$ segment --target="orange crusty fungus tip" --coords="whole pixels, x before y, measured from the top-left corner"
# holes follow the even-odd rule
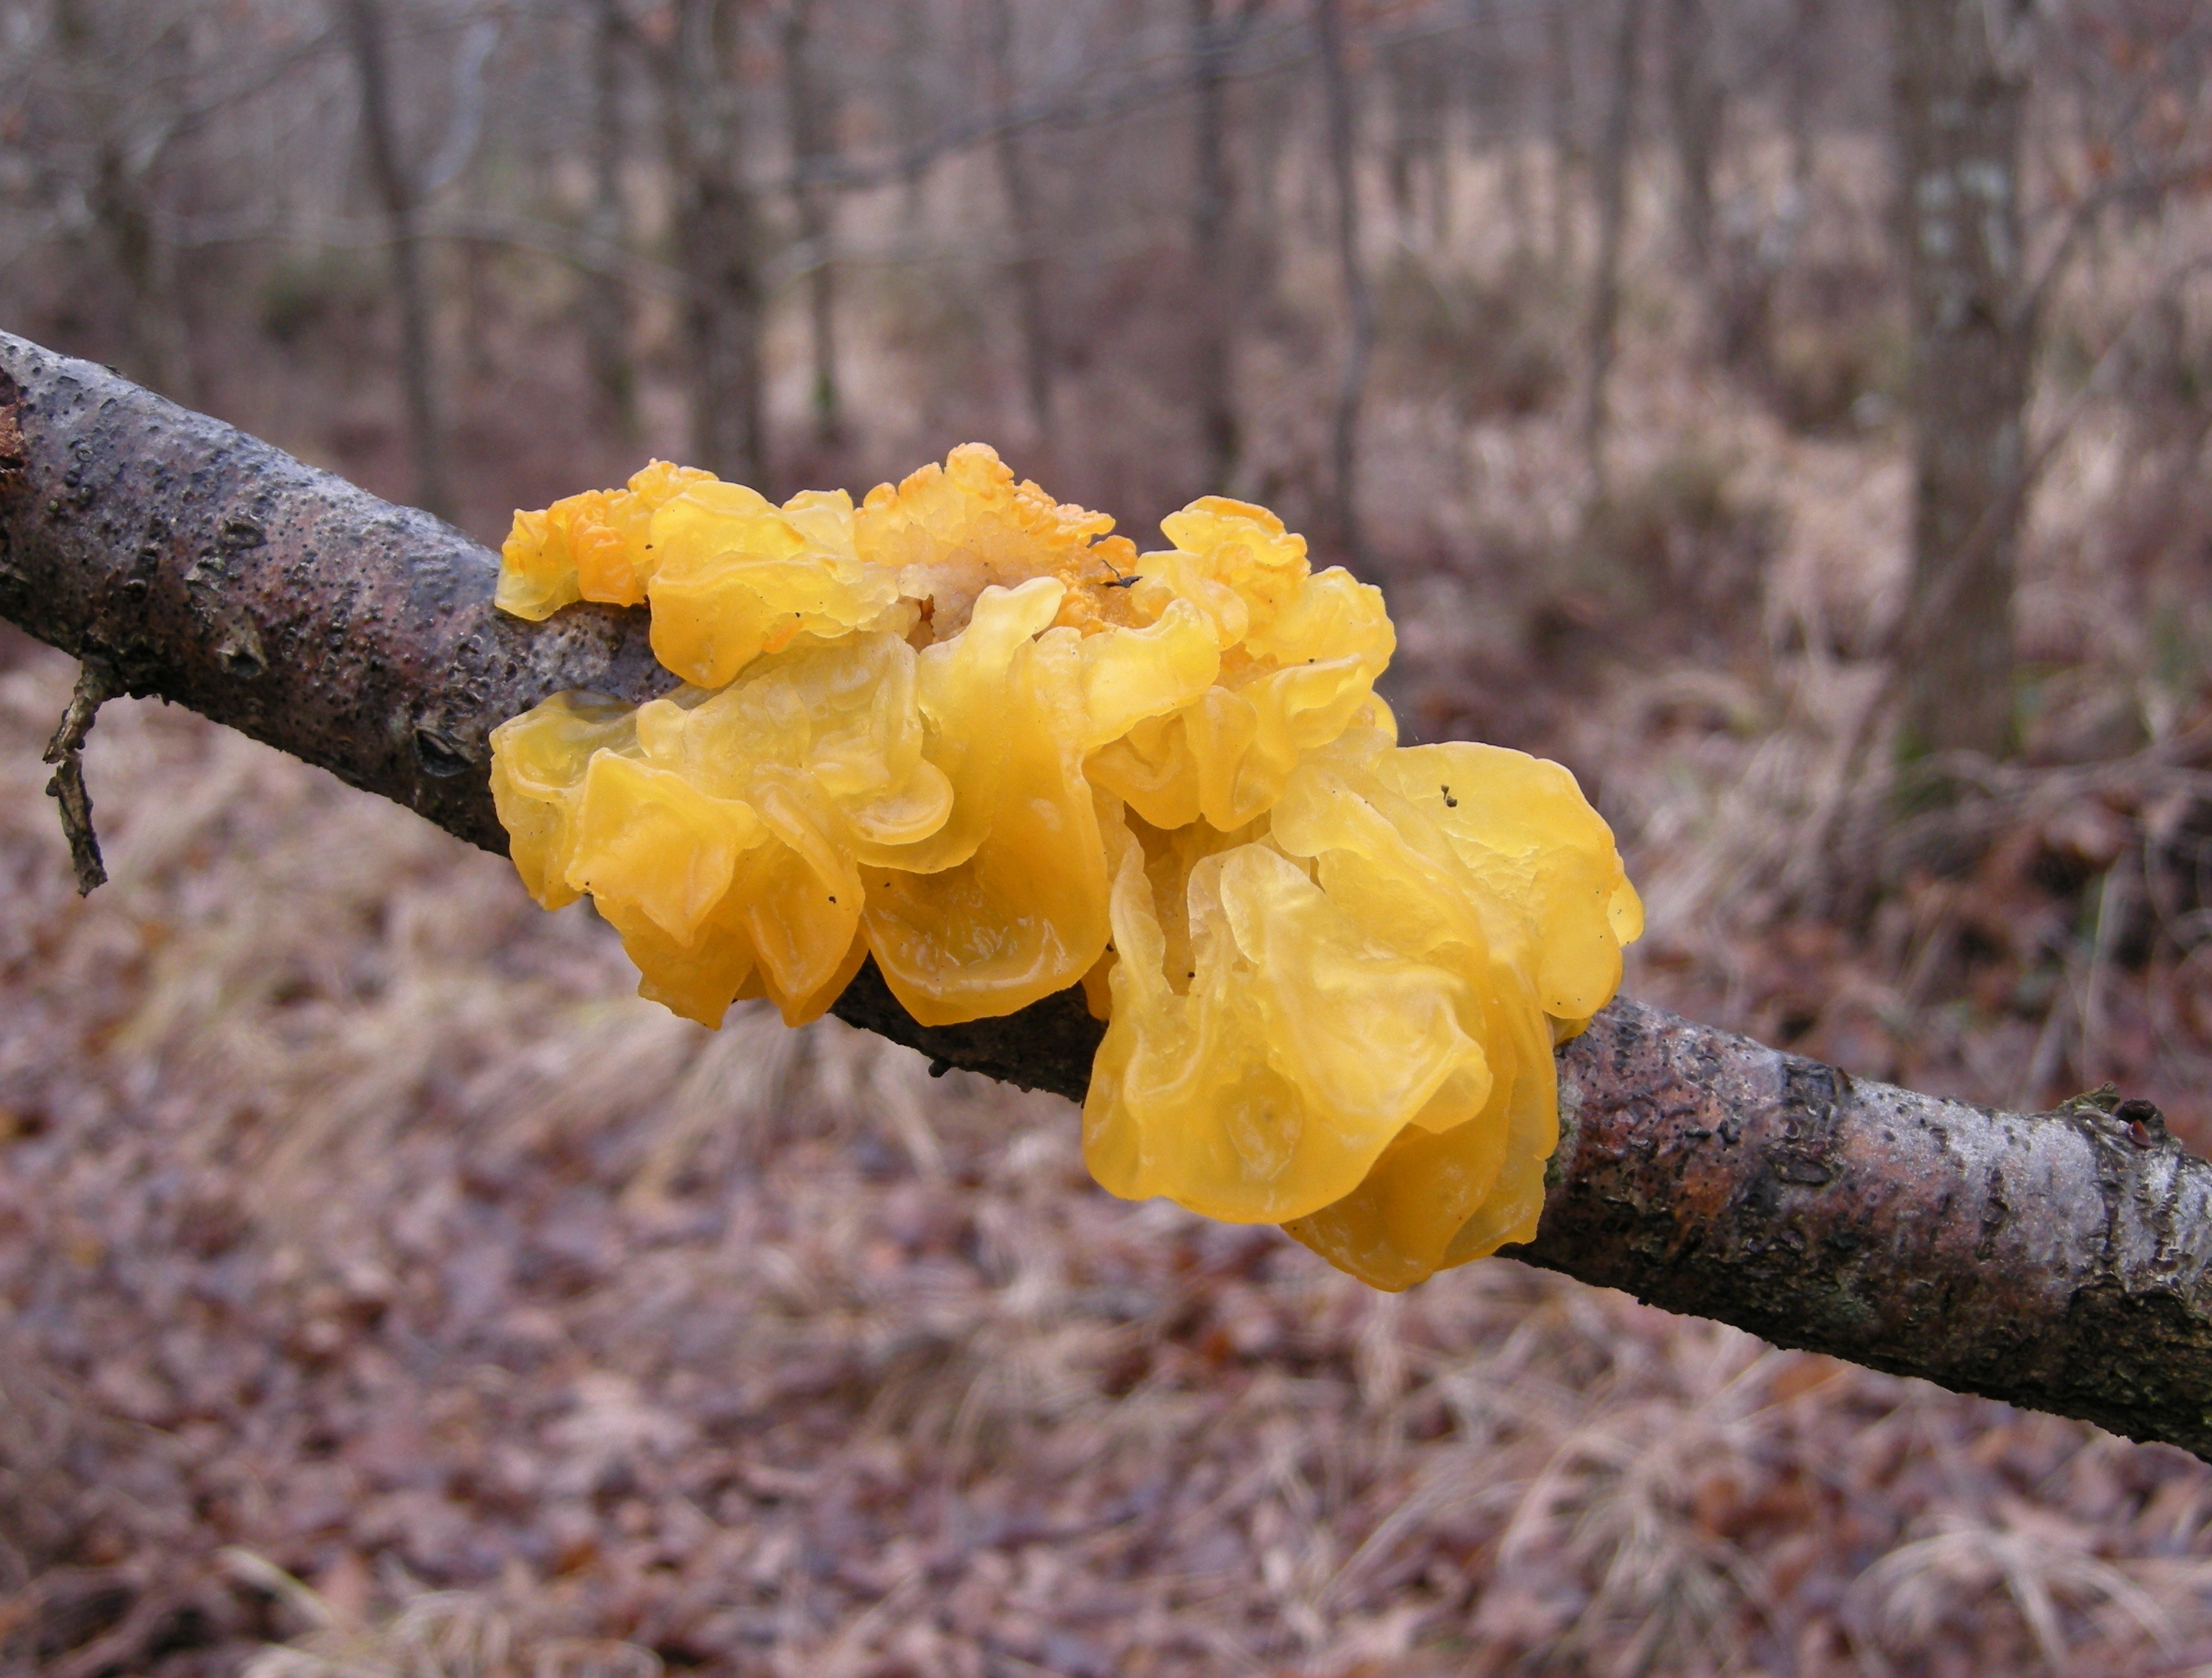
[[[1479,743],[1399,747],[1392,713],[1372,690],[1395,644],[1381,593],[1337,568],[1312,571],[1304,542],[1265,508],[1209,496],[1163,521],[1168,548],[1140,556],[1104,516],[1058,502],[972,444],[853,505],[844,492],[803,492],[781,506],[705,473],[654,462],[621,488],[518,514],[504,550],[497,604],[532,620],[578,599],[649,605],[653,652],[685,684],[633,710],[585,694],[558,695],[494,731],[492,787],[524,883],[550,909],[589,893],[641,971],[641,994],[711,1027],[737,998],[768,997],[794,1025],[820,1016],[869,955],[913,1018],[933,1026],[1006,1014],[1079,982],[1106,1026],[1084,1110],[1085,1157],[1103,1187],[1237,1222],[1279,1223],[1333,1264],[1394,1290],[1534,1234],[1558,1122],[1553,1049],[1611,999],[1643,915],[1607,829],[1559,765]]]

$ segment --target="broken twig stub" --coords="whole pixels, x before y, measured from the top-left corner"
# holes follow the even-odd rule
[[[56,769],[46,791],[57,800],[64,835],[69,843],[78,892],[82,897],[106,882],[107,876],[92,817],[92,806],[83,774],[82,749],[101,705],[116,693],[112,676],[100,660],[89,656],[83,660],[71,699],[42,759]]]

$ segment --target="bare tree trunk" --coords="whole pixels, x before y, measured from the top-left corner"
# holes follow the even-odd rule
[[[1346,560],[1357,568],[1366,558],[1358,495],[1358,424],[1376,328],[1374,304],[1361,254],[1354,98],[1346,53],[1341,0],[1315,0],[1314,25],[1324,86],[1330,167],[1334,194],[1336,246],[1346,303],[1348,335],[1332,432],[1333,504],[1330,509],[1332,532]]]
[[[836,119],[830,97],[816,80],[812,38],[813,0],[787,0],[784,45],[787,98],[796,179],[794,198],[800,235],[809,256],[807,286],[811,374],[810,390],[817,444],[832,448],[842,441],[844,431],[836,350],[836,270],[833,260],[834,217],[830,189],[810,173],[831,155]]]
[[[1606,453],[1608,388],[1617,347],[1620,261],[1626,222],[1628,173],[1633,123],[1643,0],[1618,0],[1607,127],[1597,161],[1595,185],[1599,238],[1587,331],[1588,370],[1583,417],[1583,442],[1595,505],[1607,500],[1610,486]]]
[[[1012,0],[985,0],[986,52],[994,112],[994,149],[1016,251],[1011,264],[1024,347],[1024,381],[1032,423],[1040,446],[1048,453],[1054,435],[1053,395],[1055,356],[1046,293],[1047,271],[1043,235],[1023,142],[1012,119],[1016,86]]]
[[[1466,0],[1465,23],[1468,39],[1463,91],[1467,110],[1469,153],[1478,160],[1492,149],[1498,155],[1501,189],[1510,228],[1511,267],[1523,269],[1531,246],[1530,209],[1526,153],[1521,126],[1522,104],[1515,68],[1508,61],[1508,49],[1498,15],[1498,0]]]
[[[157,230],[143,175],[158,148],[143,148],[123,129],[126,119],[117,97],[118,78],[97,21],[81,0],[56,0],[54,29],[76,102],[91,130],[96,160],[86,201],[106,255],[123,280],[130,298],[126,356],[133,372],[174,399],[191,402],[197,388],[185,325],[178,307],[174,248]]]
[[[623,179],[625,144],[622,106],[622,68],[629,35],[618,0],[594,0],[592,144],[593,198],[588,228],[602,258],[601,265],[586,276],[583,304],[584,336],[597,422],[611,437],[625,443],[635,438],[637,429],[635,366],[631,350],[632,311],[627,287],[611,260],[625,242],[628,220]]]
[[[1546,11],[1550,128],[1550,197],[1552,264],[1555,275],[1564,280],[1575,268],[1574,177],[1580,154],[1575,78],[1575,53],[1571,10],[1576,0],[1553,0]]]
[[[1701,299],[1711,271],[1713,210],[1713,175],[1723,119],[1723,95],[1714,72],[1711,0],[1668,0],[1665,22],[1666,63],[1670,123],[1677,166],[1676,223],[1683,258]]]
[[[1232,26],[1218,15],[1217,0],[1189,0],[1189,27],[1194,101],[1194,191],[1192,206],[1193,262],[1196,295],[1193,322],[1191,371],[1198,413],[1203,481],[1206,493],[1227,494],[1238,465],[1240,435],[1236,396],[1236,337],[1230,272],[1234,223],[1234,185],[1226,155],[1226,76],[1241,22]]]
[[[678,263],[688,285],[685,313],[690,354],[689,368],[693,464],[756,486],[767,486],[769,466],[764,408],[763,299],[759,269],[759,214],[742,165],[743,128],[737,50],[743,0],[677,0],[675,40],[661,61],[668,86],[669,144],[675,188],[673,213]]]
[[[88,205],[110,254],[131,295],[130,337],[132,360],[155,386],[180,401],[192,401],[197,388],[185,326],[177,309],[175,252],[171,244],[156,232],[143,184],[110,137],[101,142]]]
[[[2212,1167],[2177,1146],[2149,1102],[2085,1098],[2051,1114],[2008,1114],[1875,1084],[1621,999],[1559,1054],[1560,1134],[1536,1238],[1509,1255],[1807,1348],[2212,1454]],[[106,372],[0,333],[0,617],[102,669],[125,691],[178,702],[407,806],[474,844],[505,849],[488,786],[489,729],[554,691],[584,686],[634,702],[665,690],[638,613],[581,604],[533,626],[494,610],[495,556],[421,513],[393,507]],[[841,1017],[953,1064],[1079,1098],[1101,1031],[1074,988],[1006,1018],[928,1031],[914,1024],[867,968],[836,1006]]]
[[[1822,56],[1828,0],[1796,0],[1789,76],[1790,108],[1788,118],[1790,148],[1790,181],[1802,215],[1810,188],[1815,167],[1816,112],[1824,61]]]
[[[1414,68],[1397,52],[1384,53],[1386,109],[1390,119],[1382,148],[1385,178],[1399,242],[1409,248],[1416,244],[1419,232],[1414,178],[1415,160],[1420,147],[1421,87]]]
[[[923,91],[920,71],[930,49],[929,0],[899,0],[896,44],[891,91],[892,115],[902,154],[902,215],[909,234],[919,233],[922,225],[927,170],[922,149],[926,139]]]
[[[401,319],[401,370],[419,503],[441,518],[453,514],[448,459],[438,392],[431,301],[423,270],[416,190],[401,149],[387,55],[382,0],[343,0],[343,15],[359,86],[363,137],[391,243],[392,278]]]
[[[2021,283],[2018,177],[2025,88],[2002,64],[1991,31],[1999,20],[1982,0],[1892,0],[1897,74],[1894,106],[1902,200],[1899,228],[1910,291],[1917,432],[1911,572],[1905,634],[1904,744],[1908,751],[1964,748],[2002,754],[2013,742],[2014,562],[2026,490],[2024,427],[2033,334]]]

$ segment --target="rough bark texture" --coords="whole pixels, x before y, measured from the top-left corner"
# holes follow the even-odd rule
[[[1514,1255],[1675,1310],[1731,1322],[1778,1341],[2066,1414],[2212,1456],[2212,1166],[2182,1152],[2146,1103],[2013,1116],[1880,1085],[1634,1003],[1618,1001],[1560,1056],[1563,1133],[1539,1237]],[[553,691],[583,685],[635,701],[668,684],[649,657],[641,614],[578,605],[536,627],[493,611],[494,557],[428,515],[398,508],[101,370],[0,334],[0,616],[100,667],[128,691],[173,699],[405,805],[472,842],[504,850],[487,789],[485,737],[492,725]],[[937,1031],[917,1028],[866,969],[837,1012],[944,1061],[1079,1098],[1100,1031],[1072,991],[1006,1019]]]
[[[2131,1438],[2172,1442],[2212,1461],[2212,1166],[2183,1151],[2148,1103],[2122,1102],[2110,1113],[2084,1101],[2059,1114],[2007,1114],[1853,1079],[1833,1068],[1623,1000],[1607,1010],[1560,1057],[1564,1135],[1538,1239],[1517,1255],[1679,1312],[1723,1319],[1777,1342],[2092,1421]]]

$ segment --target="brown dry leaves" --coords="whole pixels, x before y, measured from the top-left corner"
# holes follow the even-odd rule
[[[558,1673],[1024,1674],[1655,1672],[2160,1671],[2212,1657],[2212,1475],[2178,1456],[1799,1356],[1498,1262],[1392,1298],[1370,1296],[1279,1237],[1110,1201],[1085,1183],[1071,1109],[953,1076],[830,1022],[799,1034],[752,1015],[712,1036],[634,1000],[611,937],[579,909],[541,916],[498,862],[264,750],[155,706],[117,704],[88,754],[116,881],[81,905],[36,778],[36,745],[67,696],[67,666],[37,653],[0,677],[0,1640],[10,1672],[234,1672],[257,1646],[262,1678],[358,1672]]]

